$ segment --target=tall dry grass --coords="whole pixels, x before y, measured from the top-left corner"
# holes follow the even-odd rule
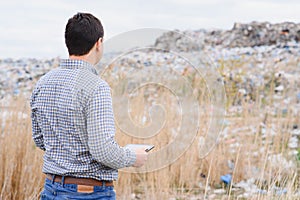
[[[287,189],[287,193],[281,196],[277,196],[270,193],[266,194],[255,193],[250,199],[297,199],[294,195],[300,184],[298,167],[285,168],[284,163],[273,164],[269,159],[270,155],[282,154],[288,158],[292,158],[287,155],[287,143],[290,136],[288,132],[297,119],[290,111],[284,115],[268,115],[266,110],[260,105],[254,105],[250,110],[247,102],[243,102],[243,111],[237,115],[225,118],[231,123],[225,127],[229,133],[227,137],[220,137],[219,142],[209,155],[203,159],[199,159],[198,141],[199,133],[188,150],[173,163],[157,171],[139,174],[135,173],[120,172],[119,178],[116,183],[117,197],[125,200],[134,198],[147,199],[188,199],[195,198],[202,199],[206,198],[227,199],[236,199],[237,195],[234,190],[234,185],[230,185],[227,189],[227,194],[220,196],[213,196],[212,189],[223,187],[220,180],[220,176],[226,174],[230,171],[227,164],[230,159],[234,164],[232,184],[251,178],[256,179],[256,184],[262,189],[270,191],[273,185]],[[1,106],[1,113],[0,124],[5,124],[0,133],[0,199],[9,200],[37,199],[43,186],[44,177],[41,172],[42,164],[42,152],[34,146],[31,136],[31,124],[28,98],[22,97],[9,98],[9,105]],[[170,135],[172,127],[177,126],[175,118],[176,112],[171,108],[166,108],[167,116],[166,123],[157,136],[144,140],[143,143],[152,143],[156,145],[155,152],[172,141],[174,136]],[[139,123],[145,103],[144,94],[142,93],[133,100],[133,106],[130,111]],[[142,141],[134,140],[125,134],[121,129],[117,129],[116,138],[121,145]],[[266,137],[262,138],[261,125],[262,121],[267,128]],[[162,101],[167,105],[172,105],[172,100],[165,96]],[[200,121],[208,121],[208,115],[202,112]],[[206,130],[207,123],[201,123],[199,130]],[[273,125],[278,134],[273,135],[269,132]],[[249,127],[255,127],[256,131],[252,134]],[[242,127],[247,127],[238,131],[234,131]],[[258,114],[266,112],[263,117]]]
[[[1,199],[5,200],[8,199],[37,199],[41,190],[43,182],[43,176],[41,170],[42,162],[42,152],[37,149],[34,144],[31,137],[31,120],[29,116],[29,108],[27,99],[21,97],[19,98],[14,98],[9,100],[10,102],[8,106],[2,107],[0,108],[1,114],[0,124],[6,124],[1,130],[0,137],[0,195]]]

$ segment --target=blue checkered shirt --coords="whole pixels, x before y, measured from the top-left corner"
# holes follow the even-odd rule
[[[94,67],[85,61],[66,59],[68,60],[62,60],[59,67],[50,71],[39,80],[32,94],[30,102],[31,110],[33,140],[38,147],[45,151],[44,158],[43,173],[86,178],[93,178],[99,180],[116,180],[118,176],[117,169],[134,165],[136,158],[135,153],[128,149],[118,145],[114,139],[115,133],[115,128],[110,89],[107,83],[98,76]]]

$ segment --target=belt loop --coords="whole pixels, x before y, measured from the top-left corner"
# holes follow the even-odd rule
[[[52,184],[54,184],[55,178],[56,175],[54,173],[52,176]]]
[[[61,182],[62,186],[64,186],[65,178],[65,176],[62,176]]]

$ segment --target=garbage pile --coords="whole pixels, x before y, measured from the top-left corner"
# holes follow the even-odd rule
[[[0,99],[5,97],[7,95],[17,95],[24,92],[27,93],[32,91],[34,82],[47,72],[58,65],[58,58],[47,60],[48,59],[43,60],[33,59],[17,59],[7,58],[0,60]]]
[[[235,23],[231,30],[221,30],[217,29],[213,30],[206,30],[202,29],[193,31],[185,31],[182,33],[192,38],[193,42],[182,35],[177,34],[173,31],[167,32],[158,38],[155,43],[155,47],[164,49],[168,50],[173,49],[174,45],[175,47],[183,51],[192,51],[202,49],[209,47],[221,46],[226,48],[245,47],[267,46],[274,45],[285,46],[288,42],[297,43],[300,41],[300,23],[296,24],[297,23],[288,22],[273,24],[266,22],[254,22],[247,24],[239,23]]]

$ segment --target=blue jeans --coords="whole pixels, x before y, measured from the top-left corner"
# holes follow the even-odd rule
[[[44,189],[41,194],[41,200],[99,200],[97,199],[104,200],[115,200],[116,198],[116,194],[113,186],[94,186],[94,192],[90,193],[83,193],[77,192],[77,185],[75,184],[65,184],[57,182],[54,182],[46,178],[45,183]]]

